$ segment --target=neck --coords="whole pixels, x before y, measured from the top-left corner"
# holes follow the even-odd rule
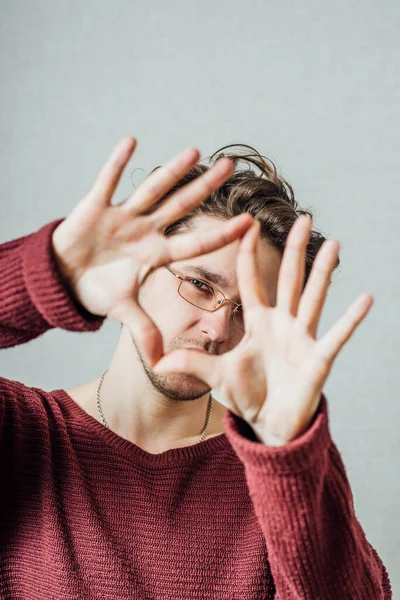
[[[147,373],[129,333],[124,327],[120,339],[109,368],[101,384],[100,395],[101,408],[108,425],[111,430],[145,450],[154,453],[162,452],[168,449],[194,444],[198,442],[205,426],[210,393],[209,387],[192,376],[180,374],[164,376],[155,375],[147,366]],[[223,433],[222,417],[226,409],[213,398],[211,414],[204,439]],[[96,419],[102,422],[97,405],[97,389],[102,377],[90,383],[90,411]]]

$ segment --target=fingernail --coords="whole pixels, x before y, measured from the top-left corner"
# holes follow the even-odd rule
[[[136,145],[136,141],[134,138],[130,137],[129,137],[125,139],[122,144],[122,150],[126,151],[130,149],[135,143]]]

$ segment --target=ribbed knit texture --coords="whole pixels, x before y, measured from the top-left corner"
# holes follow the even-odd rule
[[[10,600],[92,600],[240,600],[375,600],[392,598],[388,574],[376,551],[367,540],[355,514],[350,486],[341,457],[330,436],[326,396],[322,396],[318,413],[306,434],[279,449],[259,443],[247,423],[226,410],[223,434],[194,445],[153,455],[110,431],[83,410],[61,389],[47,391],[0,377],[0,453],[1,475],[0,512],[1,525],[0,598]],[[74,301],[60,278],[51,250],[51,234],[62,219],[50,223],[31,235],[0,245],[0,346],[4,348],[24,343],[55,327],[78,332],[97,331],[104,319],[92,315]]]

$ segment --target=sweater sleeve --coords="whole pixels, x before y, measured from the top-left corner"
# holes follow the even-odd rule
[[[63,219],[59,219],[44,226],[36,232],[5,243],[0,244],[0,348],[5,348],[24,343],[41,335],[51,328],[59,327],[66,330],[79,332],[99,330],[105,318],[93,315],[77,302],[66,286],[58,270],[52,249],[52,233]]]
[[[392,598],[391,587],[387,571],[376,551],[367,540],[364,532],[355,514],[351,489],[340,454],[330,436],[326,396],[322,395],[319,408],[309,429],[300,437],[280,447],[269,447],[260,442],[249,425],[230,411],[225,411],[224,422],[226,434],[234,450],[244,465],[247,484],[257,517],[266,541],[269,562],[276,588],[276,600],[338,600],[388,600]]]

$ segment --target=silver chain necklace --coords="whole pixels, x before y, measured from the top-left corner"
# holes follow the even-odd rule
[[[104,427],[110,428],[105,418],[101,407],[100,400],[100,390],[104,377],[107,372],[107,369],[103,374],[100,380],[97,390],[97,402],[98,410],[102,420]],[[210,395],[208,405],[205,425],[200,437],[199,442],[203,441],[209,422],[212,406],[212,401],[213,399],[211,393]]]

